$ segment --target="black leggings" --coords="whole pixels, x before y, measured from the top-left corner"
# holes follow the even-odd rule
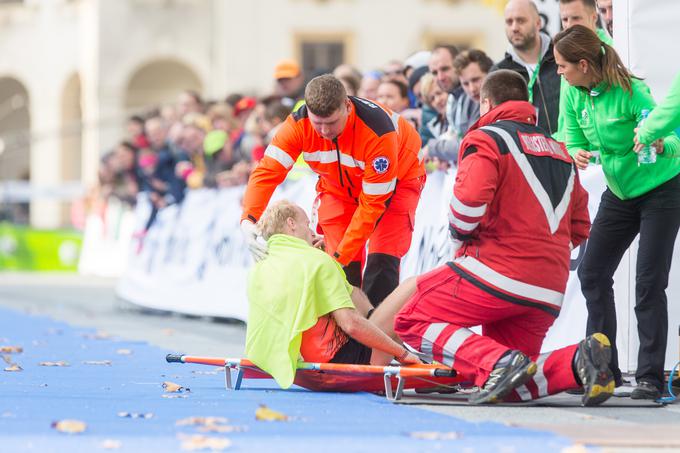
[[[372,352],[372,349],[358,342],[350,337],[347,342],[336,353],[330,361],[332,363],[357,364],[370,364],[370,360]]]

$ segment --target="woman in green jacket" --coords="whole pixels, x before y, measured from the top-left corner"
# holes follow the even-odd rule
[[[652,110],[655,104],[646,84],[629,73],[612,47],[602,42],[594,32],[584,26],[574,26],[555,35],[554,52],[559,74],[579,90],[570,90],[565,98],[565,142],[578,168],[586,168],[594,150],[599,152],[607,184],[592,226],[585,254],[578,273],[588,310],[587,333],[603,332],[616,344],[616,312],[614,302],[613,275],[623,255],[639,232],[640,236],[636,273],[636,313],[640,343],[636,375],[637,385],[631,396],[637,399],[656,399],[660,396],[664,381],[664,369],[668,322],[666,290],[676,235],[680,226],[680,163],[680,140],[674,133],[664,138],[655,164],[639,164],[633,145],[634,131],[641,118],[643,110]],[[617,384],[621,384],[621,375],[614,347],[611,365]]]

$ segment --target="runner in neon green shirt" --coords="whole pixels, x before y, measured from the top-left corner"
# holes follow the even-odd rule
[[[369,363],[379,365],[389,364],[394,356],[403,364],[419,363],[419,359],[398,343],[392,327],[394,315],[401,307],[386,302],[376,309],[369,322],[365,317],[372,307],[364,294],[349,284],[341,267],[334,259],[321,250],[312,246],[314,239],[306,213],[299,207],[284,200],[271,206],[260,221],[263,236],[268,239],[268,256],[254,265],[248,277],[249,316],[246,337],[246,356],[259,367],[273,376],[282,388],[287,388],[293,383],[297,362],[301,354],[306,361],[333,361],[341,363]]]

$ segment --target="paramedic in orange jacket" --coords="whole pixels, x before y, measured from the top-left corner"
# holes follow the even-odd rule
[[[421,143],[418,133],[409,122],[378,103],[347,95],[342,83],[331,75],[323,75],[310,80],[305,91],[305,104],[288,117],[267,148],[264,157],[251,175],[244,197],[241,227],[255,259],[259,259],[267,252],[257,238],[256,224],[265,209],[275,188],[283,181],[300,154],[313,171],[318,174],[316,209],[319,233],[324,235],[326,250],[343,266],[349,282],[356,286],[362,286],[361,268],[366,261],[362,287],[375,307],[398,285],[400,259],[409,249],[413,229],[415,212],[425,180],[425,169],[419,154]],[[365,245],[368,240],[368,254],[365,258]]]

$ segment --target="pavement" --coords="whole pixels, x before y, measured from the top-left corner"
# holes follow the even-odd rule
[[[468,406],[457,396],[410,396],[401,404],[392,404],[377,395],[317,393],[302,390],[278,391],[272,381],[248,382],[246,391],[230,392],[223,389],[223,375],[210,367],[164,363],[166,352],[181,352],[206,356],[241,357],[246,327],[241,323],[141,311],[115,298],[115,280],[61,274],[0,273],[0,347],[21,344],[25,350],[19,354],[3,354],[4,362],[14,361],[23,368],[18,372],[0,372],[0,451],[97,451],[104,448],[119,451],[184,451],[201,448],[235,451],[286,451],[300,447],[339,451],[428,451],[440,449],[463,451],[583,451],[590,450],[632,452],[680,451],[680,403],[664,406],[614,397],[601,407],[581,408],[578,396],[558,395],[530,405]],[[261,403],[290,417],[287,422],[257,422],[254,415]],[[83,433],[68,435],[58,431],[51,424],[68,419],[79,419],[88,426]],[[226,417],[225,428],[216,428],[204,418],[197,425],[181,424],[191,417]],[[160,385],[167,380],[192,389],[187,393],[169,394]],[[68,362],[68,366],[45,366],[45,362]]]

